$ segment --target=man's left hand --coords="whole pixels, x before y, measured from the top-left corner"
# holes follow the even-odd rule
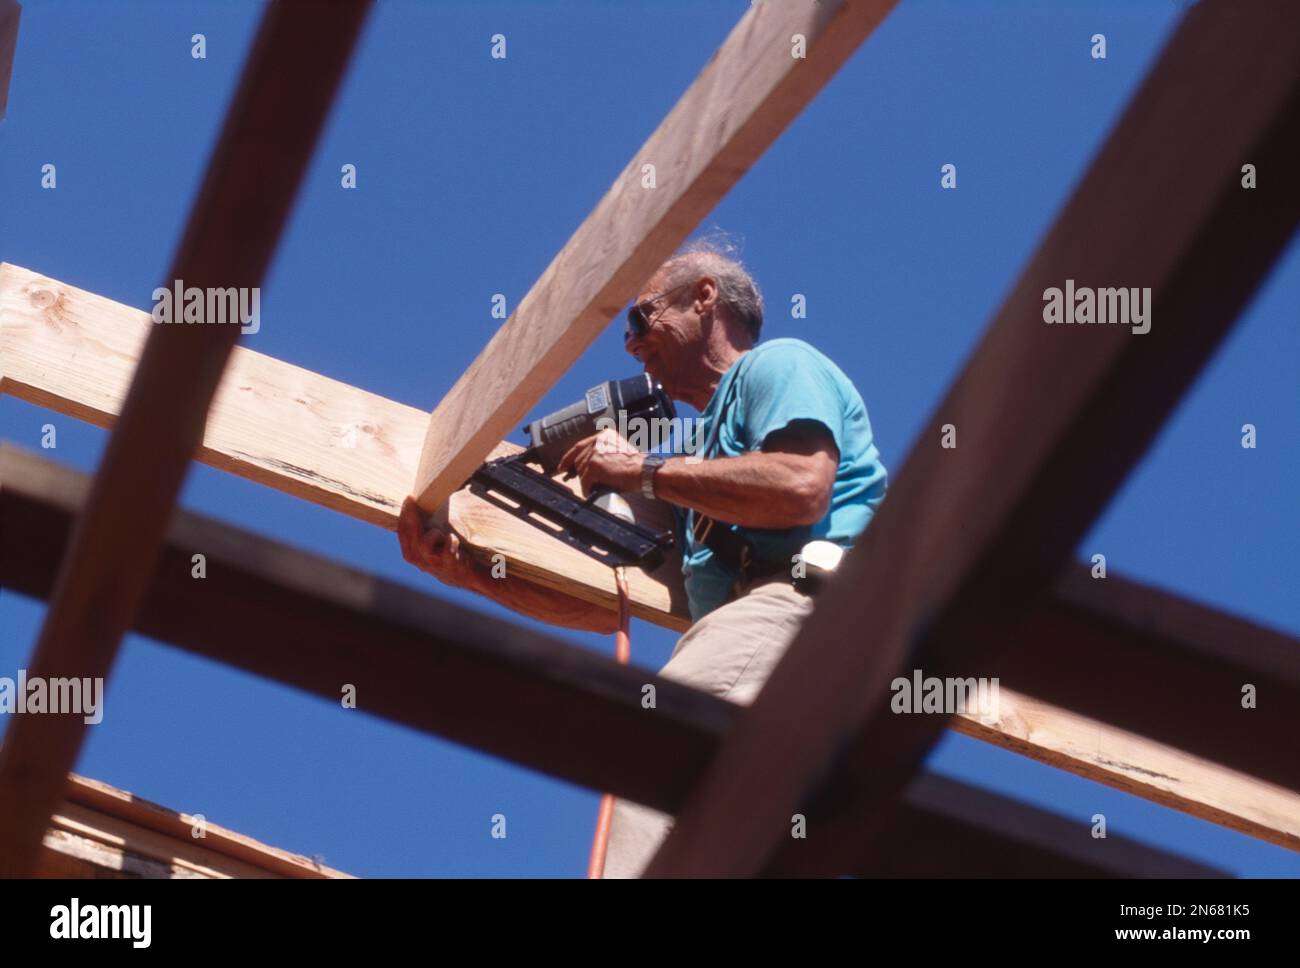
[[[598,485],[606,485],[620,492],[640,491],[641,473],[645,457],[615,431],[607,428],[574,444],[561,459],[557,468],[560,472],[571,471],[578,474],[585,495]]]

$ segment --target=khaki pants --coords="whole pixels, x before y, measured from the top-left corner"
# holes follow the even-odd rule
[[[756,585],[747,594],[707,614],[681,637],[661,675],[742,705],[750,705],[812,608],[813,600],[780,581]],[[672,816],[620,798],[615,805],[604,874],[605,878],[639,877],[671,828]]]

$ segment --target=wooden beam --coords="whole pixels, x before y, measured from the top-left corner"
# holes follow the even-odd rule
[[[36,871],[36,877],[66,879],[206,879],[211,877],[180,864],[162,861],[144,856],[114,842],[123,838],[115,837],[114,832],[104,831],[97,837],[84,832],[54,826],[45,833]]]
[[[481,750],[574,783],[661,805],[678,803],[730,720],[730,706],[715,698],[528,629],[418,593],[404,586],[194,514],[176,513],[133,628],[143,634],[315,694],[337,705],[343,682],[355,685],[359,709]],[[90,481],[82,474],[0,444],[0,583],[8,590],[44,599],[49,593],[73,523],[84,502]],[[193,580],[191,555],[205,554],[207,578]],[[643,685],[656,684],[656,710],[642,709]],[[648,716],[661,726],[645,750]]]
[[[918,776],[904,794],[894,837],[863,864],[844,857],[853,873],[869,877],[1062,878],[1177,877],[1227,876],[1225,871],[1156,849],[1113,832],[1103,839],[1094,839],[1085,818],[1072,820],[987,790],[930,772]],[[827,839],[824,832],[813,832],[808,838]]]
[[[1226,872],[1143,844],[1117,834],[1094,841],[1089,826],[946,777],[926,773],[906,793],[902,819],[907,837],[895,841],[876,865],[857,873],[877,877],[1034,877],[1079,878],[1226,876]],[[92,806],[69,799],[57,810],[45,839],[45,852],[39,874],[47,876],[200,879],[295,877],[339,879],[350,876],[205,823],[205,838],[194,839],[190,822],[171,824],[160,833],[153,824],[158,814],[180,817],[150,803],[146,824],[138,823],[139,801],[122,791],[77,776],[69,777],[70,794],[91,794]],[[238,853],[226,849],[233,842],[241,847]]]
[[[1300,168],[1300,41],[1289,2],[1236,3],[1205,0],[1187,14],[909,457],[875,519],[755,702],[740,720],[646,873],[745,875],[788,864],[801,845],[783,836],[794,811],[827,825],[850,816],[861,849],[880,842],[898,796],[948,722],[943,715],[892,715],[890,681],[917,668],[936,677],[998,676],[1005,633],[1032,607],[1155,434],[1285,246],[1300,218],[1300,186],[1287,177],[1263,190],[1242,190],[1239,169],[1248,160],[1262,171],[1287,172]],[[1092,287],[1150,287],[1150,332],[1138,335],[1126,326],[1046,325],[1044,293],[1069,281]],[[959,447],[939,448],[943,423],[958,427]]]
[[[356,684],[361,710],[428,731],[595,789],[610,789],[669,810],[680,804],[731,727],[740,708],[711,696],[606,659],[184,512],[172,520],[166,549],[137,620],[139,631],[337,701],[339,682]],[[1088,842],[1087,827],[950,780],[925,775],[909,790],[902,812],[919,845],[900,842],[880,863],[891,876],[1176,876],[1223,873],[1118,837],[1103,845]],[[130,824],[133,862],[151,876],[341,876],[336,872],[208,824],[204,847],[222,854],[223,861],[147,849],[143,830],[166,835],[159,845],[187,835],[195,820],[96,782],[72,776],[52,833],[82,835],[105,826],[86,820],[88,810]],[[79,473],[0,446],[0,584],[22,594],[40,594],[49,584],[75,507],[88,483]],[[189,575],[189,553],[204,548],[209,569],[201,587]],[[647,681],[656,685],[656,710],[641,709],[642,688]],[[91,834],[95,852],[118,842]],[[297,643],[312,643],[307,660]],[[824,831],[813,831],[814,842],[825,843]],[[1299,798],[1290,813],[1300,818]]]
[[[1254,737],[1300,734],[1300,694],[1296,639],[1114,576],[1097,582],[1076,566],[1009,640],[1006,683],[1024,693],[1289,787],[1300,790],[1297,761]],[[238,346],[217,392],[196,458],[207,464],[390,529],[414,465],[425,418],[422,411]],[[148,314],[16,266],[0,263],[0,391],[99,426],[113,426],[150,323]],[[610,570],[462,489],[450,501],[450,523],[484,562],[501,553],[510,572],[611,608],[615,601]],[[630,571],[635,615],[674,629],[688,624],[677,558],[651,573]],[[1262,695],[1280,697],[1251,712],[1214,699],[1230,683],[1254,682]],[[663,507],[630,494],[640,520],[652,519]],[[1116,684],[1108,670],[1140,662],[1144,671]],[[1040,646],[1045,640],[1069,646],[1046,653]],[[503,441],[494,456],[516,449]]]
[[[1074,566],[1054,585],[1049,602],[1029,613],[1008,637],[998,667],[1005,672],[1002,683],[1028,696],[1292,790],[1300,791],[1300,760],[1281,738],[1300,735],[1300,639],[1116,575],[1095,581],[1083,566]],[[1243,707],[1243,686],[1254,685],[1257,702]]]
[[[196,460],[390,530],[410,486],[428,418],[425,412],[253,351],[237,346],[213,399]],[[114,426],[136,364],[152,325],[149,314],[11,264],[0,264],[0,392],[102,427]],[[613,609],[617,601],[612,570],[463,489],[450,502],[450,523],[482,561],[503,554],[508,572]],[[679,630],[689,624],[678,556],[669,556],[657,570],[628,570],[634,615]],[[639,521],[671,527],[666,506],[629,494]],[[518,451],[518,446],[503,441],[492,456]]]
[[[364,710],[592,788],[608,790],[671,812],[679,809],[734,719],[735,707],[657,676],[448,604],[335,563],[186,512],[174,518],[162,559],[134,627],[144,634],[336,701],[341,681],[355,684]],[[973,713],[954,719],[953,728],[1018,753],[1269,841],[1300,851],[1300,795],[1003,687],[998,718],[985,720]],[[0,586],[38,598],[46,597],[88,481],[75,471],[0,444]],[[1262,665],[1229,668],[1229,682],[1248,675],[1272,703],[1286,703],[1285,683]],[[200,585],[190,578],[190,556],[198,549],[207,556],[208,577]],[[657,709],[651,725],[639,702],[645,683],[656,684]],[[1274,735],[1251,740],[1284,753]],[[292,643],[311,642],[310,662]],[[1088,654],[1109,656],[1103,641]],[[565,709],[562,718],[539,711]]]
[[[72,537],[30,665],[32,676],[108,678],[121,637],[141,600],[156,561],[165,527],[193,452],[201,440],[206,413],[240,328],[232,325],[158,325],[150,334],[85,508]],[[369,0],[318,6],[300,2],[272,5],[265,14],[185,231],[164,282],[201,289],[252,289],[260,284],[370,6]],[[48,819],[84,740],[85,724],[79,714],[16,717],[0,750],[0,872],[20,875],[34,871]]]
[[[8,99],[21,15],[21,7],[17,0],[0,0],[0,121],[6,116]]]
[[[140,799],[113,786],[75,775],[69,775],[64,800],[52,816],[37,872],[38,876],[75,877],[123,877],[189,879],[270,878],[338,879],[350,876],[304,857],[274,848],[245,836]]]
[[[1001,688],[998,715],[985,718],[968,713],[954,716],[949,724],[954,730],[1083,777],[1294,851],[1300,851],[1300,792],[1268,782],[1224,764],[1193,755],[1104,721],[1088,717],[1006,687]],[[1285,734],[1259,733],[1253,741],[1272,750],[1278,759],[1292,748]]]
[[[816,3],[767,2],[751,6],[687,91],[627,166],[482,352],[432,412],[413,490],[426,512],[438,509],[508,433],[526,416],[632,296],[800,112],[891,10],[897,0],[820,0]],[[807,39],[806,57],[792,57],[792,37],[800,33]],[[655,165],[656,187],[644,188],[644,165]]]
[[[200,846],[210,868],[232,863],[257,872],[259,876],[305,879],[339,879],[351,876],[304,856],[277,848],[204,819],[172,810],[100,781],[70,773],[64,792],[64,805],[60,813],[68,817],[94,815],[131,825],[128,829],[149,833],[136,835],[137,852],[163,860],[185,857],[184,848]],[[147,845],[177,842],[181,848],[171,847],[157,853]],[[195,837],[195,830],[201,830],[203,837]]]

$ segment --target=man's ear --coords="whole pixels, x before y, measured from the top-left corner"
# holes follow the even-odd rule
[[[695,303],[697,313],[702,316],[716,308],[718,293],[717,281],[707,276],[700,279],[697,283]]]

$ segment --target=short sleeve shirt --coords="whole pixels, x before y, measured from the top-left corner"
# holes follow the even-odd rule
[[[814,525],[787,529],[740,528],[720,521],[714,527],[727,526],[749,540],[758,561],[789,561],[808,540],[825,539],[848,548],[864,529],[884,497],[888,477],[875,446],[866,408],[855,386],[832,361],[809,344],[798,339],[784,338],[766,342],[746,353],[727,370],[699,419],[697,455],[704,458],[733,457],[760,450],[769,435],[801,420],[821,424],[836,443],[840,455],[828,514]],[[717,560],[709,548],[692,540],[695,511],[678,508],[675,513],[683,540],[683,572],[693,620],[697,620],[729,600],[737,574]]]

